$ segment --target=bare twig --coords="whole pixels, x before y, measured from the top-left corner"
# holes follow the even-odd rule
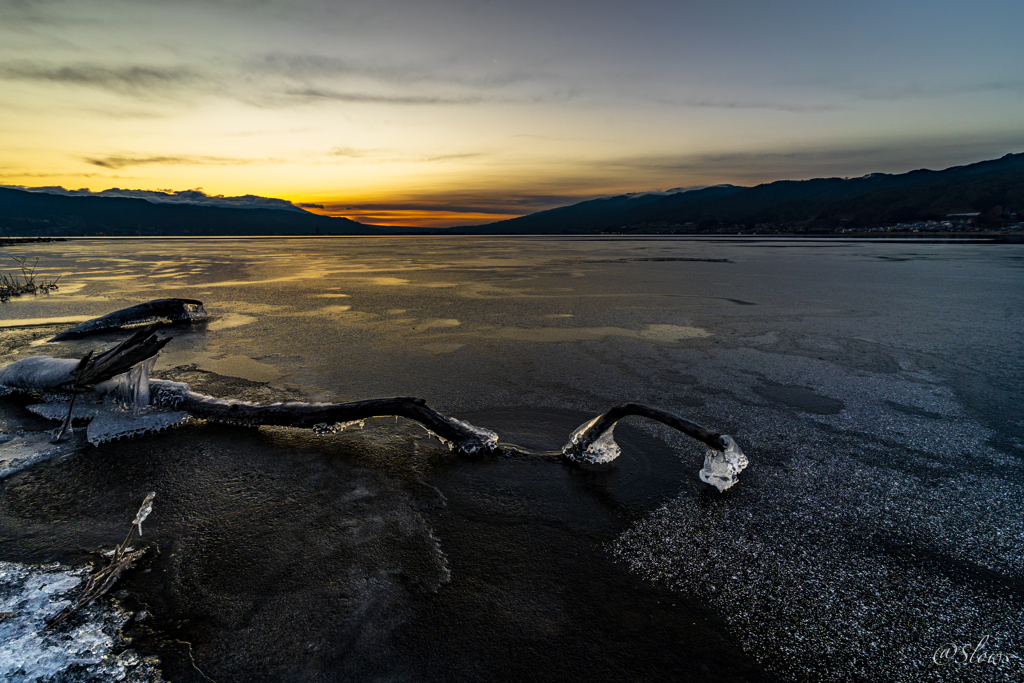
[[[0,302],[6,302],[12,297],[27,294],[48,293],[59,288],[56,283],[59,279],[48,282],[42,282],[38,284],[35,281],[35,273],[38,263],[38,256],[29,264],[27,257],[11,257],[14,261],[18,263],[21,274],[20,279],[17,275],[7,274],[0,274]]]
[[[90,577],[77,600],[46,621],[47,628],[51,628],[64,621],[75,612],[105,594],[114,584],[123,572],[131,567],[132,563],[146,552],[146,548],[135,549],[128,545],[136,529],[141,537],[141,525],[151,512],[155,493],[151,492],[146,497],[136,516],[132,526],[123,542],[115,547],[108,564]]]

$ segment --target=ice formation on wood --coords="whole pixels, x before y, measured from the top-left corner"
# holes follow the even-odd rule
[[[87,433],[89,441],[95,445],[121,437],[158,431],[183,422],[192,417],[220,423],[246,426],[273,425],[313,429],[320,434],[337,433],[370,417],[395,416],[416,421],[452,449],[472,456],[494,452],[529,453],[517,447],[499,445],[498,434],[429,409],[424,400],[412,397],[395,397],[340,403],[311,403],[297,402],[262,404],[213,397],[193,392],[187,384],[148,378],[158,352],[168,340],[155,337],[156,324],[150,324],[113,348],[94,357],[91,352],[80,361],[42,357],[23,359],[0,370],[0,395],[6,391],[69,392],[71,404],[51,403],[29,407],[36,414],[53,419],[65,418],[65,428],[74,419],[91,419]],[[614,425],[625,416],[640,416],[658,421],[706,444],[710,448],[699,478],[723,491],[735,484],[739,473],[749,463],[733,440],[671,413],[642,404],[628,403],[613,407],[575,430],[559,455],[565,461],[584,464],[608,464],[622,453],[614,438]],[[75,329],[95,329],[101,321],[124,323],[168,307],[187,316],[206,316],[200,301],[184,300],[158,300],[87,322]],[[76,407],[74,398],[84,395]]]
[[[716,487],[721,493],[737,483],[739,474],[749,463],[748,459],[730,436],[724,435],[722,437],[727,446],[725,450],[710,449],[706,452],[704,465],[698,474],[701,480]]]
[[[617,458],[621,453],[621,449],[615,441],[613,433],[615,422],[605,429],[597,438],[583,446],[581,445],[588,432],[602,416],[600,415],[581,425],[570,436],[569,441],[563,449],[563,453],[573,453],[573,459],[588,464],[606,464]]]

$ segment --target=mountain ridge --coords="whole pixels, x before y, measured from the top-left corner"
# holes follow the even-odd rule
[[[1024,157],[1024,153],[940,170],[920,169],[902,174],[873,173],[854,178],[816,178],[804,180],[781,180],[750,187],[726,185],[635,193],[593,199],[489,224],[443,228],[426,228],[366,225],[347,218],[318,215],[297,207],[213,206],[182,201],[156,202],[143,198],[67,192],[59,194],[0,186],[0,231],[1,235],[52,237],[100,235],[178,236],[465,234],[599,234],[605,232],[703,234],[749,232],[769,234],[854,232],[924,221],[950,226],[951,230],[1001,228],[1024,223]],[[249,196],[223,199],[248,201]]]
[[[140,198],[65,195],[6,188],[0,188],[0,233],[12,236],[30,235],[48,237],[64,236],[109,235],[174,236],[178,235],[217,236],[343,234],[386,234],[387,230],[339,217],[322,216],[308,212],[266,208],[225,207],[183,203],[156,203]]]
[[[1024,215],[1024,154],[1008,154],[1000,158],[939,170],[921,169],[902,174],[874,173],[855,178],[816,178],[805,180],[780,180],[751,187],[719,186],[666,195],[627,195],[591,200],[490,224],[455,228],[451,231],[490,234],[590,233],[621,229],[632,231],[643,228],[691,227],[694,232],[736,227],[776,229],[829,231],[857,228],[865,229],[899,222],[943,220],[953,213],[978,213],[993,225],[1015,213]]]

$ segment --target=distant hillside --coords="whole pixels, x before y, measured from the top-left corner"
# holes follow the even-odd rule
[[[267,235],[490,234],[702,233],[749,232],[763,233],[826,233],[868,230],[882,226],[928,221],[947,222],[950,230],[999,228],[1024,223],[1024,154],[1010,154],[998,159],[939,171],[921,170],[899,175],[873,174],[858,178],[826,178],[798,181],[779,181],[752,187],[721,185],[696,190],[625,195],[589,201],[485,225],[453,228],[447,230],[365,225],[349,219],[312,214],[281,200],[253,197],[222,198],[227,201],[282,201],[282,208],[244,208],[150,201],[140,198],[108,196],[80,196],[0,188],[0,235],[54,237],[87,235],[200,236]],[[203,194],[197,201],[212,201]]]
[[[117,235],[170,236],[291,235],[334,234],[357,235],[381,234],[390,230],[362,224],[346,218],[326,217],[295,209],[287,210],[263,208],[230,208],[181,204],[153,203],[144,199],[88,196],[71,196],[0,188],[0,234],[7,236],[46,236]]]
[[[952,214],[980,214],[973,223],[995,227],[1011,222],[1024,221],[1024,154],[1010,154],[999,159],[939,171],[921,170],[899,175],[873,174],[858,178],[828,178],[799,181],[778,181],[753,187],[720,186],[665,195],[630,195],[594,200],[485,225],[455,228],[451,231],[490,234],[527,234],[625,232],[717,232],[739,228],[762,232],[832,232],[842,229],[856,230],[917,221],[944,221]]]

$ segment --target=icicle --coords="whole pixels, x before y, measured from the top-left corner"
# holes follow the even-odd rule
[[[149,375],[155,365],[157,355],[135,365],[128,372],[113,378],[116,382],[116,391],[119,402],[125,408],[131,410],[133,415],[138,415],[149,407],[150,397],[150,388]]]
[[[354,421],[341,422],[332,424],[326,423],[318,423],[312,427],[315,434],[322,435],[328,435],[341,433],[347,429],[352,428],[362,429],[365,425],[365,420],[356,420]]]

